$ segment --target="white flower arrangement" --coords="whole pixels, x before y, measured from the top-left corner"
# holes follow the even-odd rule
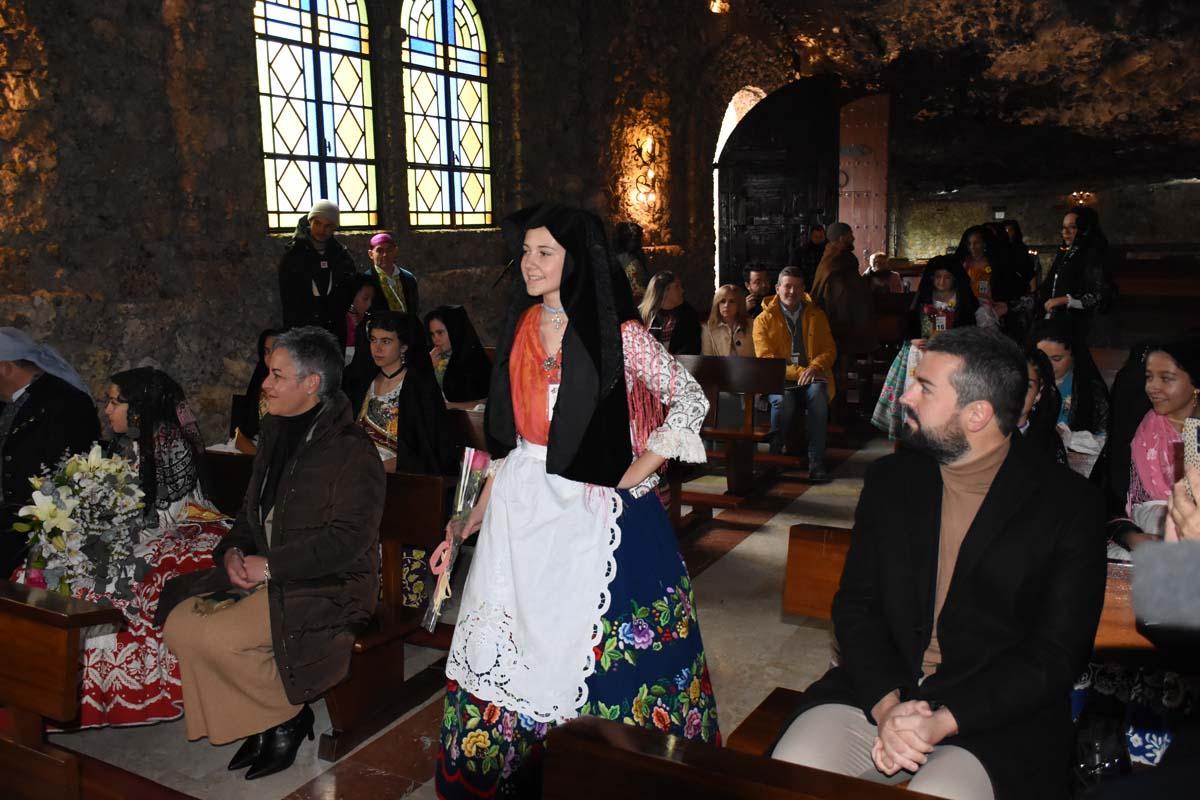
[[[19,532],[30,534],[30,552],[27,564],[28,579],[33,585],[42,581],[47,589],[70,595],[79,589],[95,589],[102,592],[129,593],[132,583],[144,575],[148,565],[134,553],[144,502],[144,494],[137,482],[137,474],[130,462],[121,456],[104,456],[99,444],[94,444],[89,453],[65,457],[53,471],[44,466],[41,475],[29,479],[34,489],[30,504],[18,510],[21,520],[12,527]]]

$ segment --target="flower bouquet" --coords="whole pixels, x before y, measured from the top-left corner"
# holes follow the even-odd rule
[[[53,471],[44,466],[41,475],[29,479],[34,489],[30,504],[19,509],[20,521],[12,526],[15,531],[30,534],[27,576],[31,583],[68,596],[79,590],[91,590],[119,595],[130,595],[133,583],[142,578],[149,566],[136,552],[144,494],[137,483],[137,475],[130,462],[119,456],[104,457],[97,443],[86,455],[74,455],[63,458]]]
[[[455,495],[448,539],[436,548],[430,559],[431,572],[438,577],[422,624],[427,631],[433,632],[440,617],[443,603],[450,597],[450,579],[452,570],[463,540],[462,532],[465,527],[466,521],[479,498],[486,480],[490,457],[488,453],[469,447],[465,448]]]

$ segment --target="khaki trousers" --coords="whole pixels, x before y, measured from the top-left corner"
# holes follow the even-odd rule
[[[208,615],[194,613],[196,598],[188,598],[171,611],[164,626],[164,640],[180,664],[187,736],[192,741],[206,736],[212,744],[220,745],[264,731],[294,717],[302,708],[287,701],[273,653],[267,591],[259,590],[231,606]]]
[[[870,754],[876,737],[876,727],[868,721],[860,709],[842,704],[818,705],[803,713],[789,727],[772,753],[773,758],[822,770],[884,783],[896,783],[911,778],[908,788],[914,791],[953,800],[995,800],[992,786],[984,768],[977,758],[965,749],[955,746],[937,746],[915,775],[901,770],[890,778],[876,770]]]

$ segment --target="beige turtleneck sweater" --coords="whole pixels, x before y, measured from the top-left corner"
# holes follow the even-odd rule
[[[936,671],[941,662],[941,654],[937,634],[937,624],[945,602],[961,546],[1000,468],[1009,452],[1011,439],[1006,437],[1002,444],[980,458],[965,465],[940,465],[943,483],[933,630],[930,642],[923,656],[923,673],[929,675]]]

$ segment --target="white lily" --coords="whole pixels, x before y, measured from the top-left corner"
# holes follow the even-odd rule
[[[32,505],[23,506],[18,512],[19,516],[26,517],[31,517],[41,522],[43,530],[49,531],[57,528],[64,532],[72,530],[76,524],[70,515],[78,504],[78,500],[70,495],[61,498],[62,508],[57,504],[52,496],[39,491],[31,495]]]

